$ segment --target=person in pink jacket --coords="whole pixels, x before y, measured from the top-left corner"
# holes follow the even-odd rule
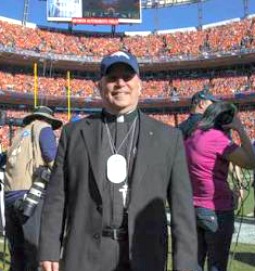
[[[185,145],[189,170],[193,191],[193,203],[195,207],[196,213],[198,237],[198,259],[200,270],[204,270],[204,266],[206,255],[208,260],[208,270],[212,271],[226,271],[230,245],[234,227],[234,201],[233,193],[229,186],[227,179],[230,162],[244,168],[251,169],[255,169],[255,154],[250,140],[241,121],[238,116],[236,107],[232,104],[225,102],[217,102],[210,105],[206,110],[201,121],[191,135],[185,142]],[[234,143],[231,139],[231,131],[234,130],[238,133],[241,144]]]

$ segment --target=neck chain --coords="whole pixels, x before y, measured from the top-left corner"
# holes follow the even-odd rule
[[[128,161],[129,159],[129,158],[131,150],[133,143],[135,127],[136,122],[137,118],[138,117],[136,117],[133,122],[128,131],[125,137],[121,143],[118,147],[118,149],[116,149],[116,146],[114,144],[113,139],[111,135],[109,127],[107,122],[105,118],[105,123],[108,137],[112,153],[114,154],[118,154],[119,151],[128,138],[131,132],[132,132],[132,135],[130,144],[130,148],[128,154]]]
[[[134,143],[135,128],[137,117],[136,117],[130,127],[126,135],[119,146],[117,150],[115,146],[114,147],[113,139],[110,132],[108,124],[105,119],[106,128],[112,153],[113,153],[108,160],[107,165],[107,174],[108,176],[110,181],[114,183],[120,183],[124,181],[122,188],[118,191],[122,193],[123,205],[125,209],[126,209],[129,203],[129,195],[130,191],[128,183],[128,178],[130,162],[131,151]],[[130,134],[131,134],[131,138],[127,155],[127,159],[121,155],[118,155],[118,153],[121,148],[126,141]],[[120,156],[118,157],[123,161],[119,165],[115,163],[115,165],[111,163],[110,162],[111,166],[108,167],[109,163],[109,160],[116,156]],[[118,177],[112,178],[112,173],[117,169],[115,168],[111,168],[116,166],[120,171],[119,172],[121,178],[119,182]],[[122,177],[123,179],[122,181],[121,179]]]

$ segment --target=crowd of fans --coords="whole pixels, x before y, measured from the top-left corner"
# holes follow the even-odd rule
[[[178,31],[166,34],[159,34],[155,33],[147,36],[126,36],[122,34],[118,34],[114,37],[107,35],[94,35],[79,33],[73,33],[65,31],[56,31],[45,29],[27,27],[0,20],[0,47],[28,51],[42,54],[55,54],[64,57],[78,56],[93,60],[98,60],[105,54],[122,49],[129,50],[141,59],[160,59],[165,57],[199,55],[206,56],[207,53],[226,52],[237,50],[249,50],[255,49],[255,18],[247,19],[193,31]],[[143,86],[142,99],[178,98],[177,100],[190,97],[197,91],[207,87],[215,96],[232,96],[239,93],[254,92],[255,86],[255,66],[251,64],[245,67],[238,66],[220,70],[214,69],[205,71],[173,72],[154,73],[151,75],[147,73],[142,74]],[[0,91],[5,92],[33,93],[35,88],[35,79],[33,73],[33,67],[22,69],[18,67],[6,67],[0,66]],[[68,86],[65,74],[54,74],[47,75],[39,72],[38,81],[38,93],[47,96],[63,97],[67,95]],[[83,77],[71,72],[71,81],[70,86],[71,96],[84,99],[100,99],[97,87],[98,74],[92,77]],[[240,113],[251,138],[255,139],[255,111],[249,110]],[[167,114],[153,114],[154,117],[174,126],[187,117],[187,113],[175,115]],[[3,144],[5,148],[9,145],[11,138],[8,126],[4,126]],[[12,111],[6,112],[9,117],[21,117],[28,112]],[[69,121],[65,113],[56,115],[65,122]]]
[[[87,58],[98,59],[103,55],[121,49],[129,50],[138,57],[151,59],[169,56],[184,55],[197,55],[205,54],[209,52],[228,52],[233,50],[254,49],[255,22],[254,18],[239,20],[220,25],[192,31],[178,31],[166,34],[153,34],[145,36],[132,36],[118,35],[114,37],[99,34],[92,36],[88,34],[76,33],[72,33],[64,31],[27,27],[5,21],[0,20],[0,44],[1,46],[19,50],[26,50],[43,54],[54,54],[62,56],[86,56]],[[255,69],[251,69],[242,71],[230,70],[221,72],[215,76],[214,71],[203,75],[195,74],[191,74],[188,76],[178,76],[170,75],[163,78],[157,78],[157,75],[150,78],[144,76],[143,81],[143,94],[142,98],[146,99],[165,98],[171,97],[174,91],[175,96],[182,97],[189,97],[198,90],[209,86],[211,92],[216,95],[230,95],[237,92],[241,92],[254,89],[255,85]],[[34,89],[34,78],[32,69],[28,72],[10,69],[0,68],[0,88],[3,92],[8,90],[26,93],[33,93]],[[38,77],[38,91],[40,94],[53,96],[66,96],[67,90],[66,76],[56,76],[51,74],[47,77],[45,74]],[[96,76],[92,79],[85,79],[71,74],[72,78],[70,87],[72,96],[86,98],[99,98],[97,87],[97,80]]]
[[[168,124],[169,125],[176,126],[188,117],[188,112],[184,113],[179,113],[177,114],[163,113],[164,114],[158,113],[149,114],[156,119]],[[250,137],[255,140],[255,114],[254,110],[248,108],[247,110],[240,109],[240,113],[239,113],[244,124]],[[9,125],[5,125],[0,129],[3,129],[2,134],[2,145],[3,149],[7,149],[12,139],[12,134],[20,127],[14,126],[10,127]],[[28,113],[27,111],[17,110],[6,110],[6,114],[8,118],[18,118],[20,119],[26,116]],[[73,120],[68,118],[68,113],[63,113],[55,112],[55,116],[60,119],[65,123]],[[57,138],[60,134],[60,130],[56,130]],[[79,118],[87,115],[84,114],[79,114]],[[239,139],[233,134],[234,139],[237,140]],[[73,116],[76,114],[74,112]]]
[[[143,85],[142,99],[148,99],[171,98],[173,93],[180,98],[185,98],[190,97],[197,91],[207,87],[215,95],[226,95],[231,96],[237,93],[248,92],[255,89],[255,67],[253,71],[249,66],[249,69],[234,70],[226,70],[222,71],[217,74],[213,70],[206,73],[191,73],[184,75],[175,75],[171,74],[164,78],[157,78],[157,74],[151,78],[146,76],[142,77]],[[1,91],[8,91],[34,94],[35,79],[32,74],[21,71],[10,70],[0,67],[0,87]],[[58,75],[52,77],[46,76],[39,76],[37,80],[38,89],[38,93],[42,95],[59,96],[65,97],[67,95],[68,85],[65,75],[63,74],[62,76]],[[72,75],[70,83],[70,91],[72,97],[83,98],[99,98],[99,95],[97,85],[97,78],[88,79],[86,78],[76,78]]]
[[[12,72],[0,70],[0,89],[3,91],[11,91],[25,93],[34,93],[35,77],[31,74],[27,74],[21,71],[17,72],[12,71]],[[67,79],[63,77],[43,77],[39,76],[37,80],[38,89],[38,93],[43,95],[58,96],[66,96],[67,92]],[[71,80],[71,84],[70,88],[72,92],[72,96],[77,97],[91,97],[95,91],[96,87],[94,82],[92,80],[76,79],[75,78]]]
[[[247,19],[242,20],[225,24],[192,31],[177,31],[172,33],[162,34],[155,33],[147,36],[128,36],[120,34],[113,37],[109,35],[105,36],[99,34],[96,36],[87,35],[83,33],[79,33],[73,34],[69,32],[65,32],[36,28],[31,28],[3,21],[0,21],[0,44],[14,48],[29,50],[45,53],[51,53],[64,55],[85,56],[97,57],[124,48],[129,50],[138,57],[156,57],[178,55],[195,55],[208,52],[222,52],[239,49],[255,49],[255,43],[254,37],[255,31],[255,18]]]

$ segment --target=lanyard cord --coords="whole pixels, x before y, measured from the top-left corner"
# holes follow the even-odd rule
[[[135,126],[137,118],[138,117],[136,117],[133,122],[128,131],[125,137],[117,149],[116,148],[113,142],[113,138],[112,138],[108,124],[105,118],[105,123],[108,137],[112,153],[117,155],[123,145],[126,141],[129,136],[129,135],[132,131],[132,135],[130,147],[129,154],[128,156],[130,156],[130,154],[134,137]]]

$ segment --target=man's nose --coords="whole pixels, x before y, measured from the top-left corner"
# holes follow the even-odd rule
[[[124,81],[123,77],[119,76],[116,80],[116,84],[120,85],[124,85],[125,83],[125,79]]]

